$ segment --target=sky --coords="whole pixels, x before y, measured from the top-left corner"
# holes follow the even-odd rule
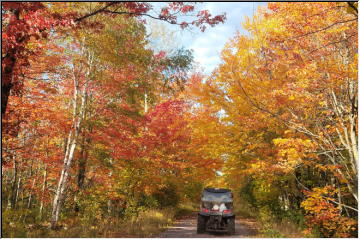
[[[225,12],[227,18],[224,24],[219,24],[214,27],[208,27],[204,33],[195,29],[193,31],[185,30],[179,30],[179,26],[168,26],[164,27],[173,31],[173,41],[171,45],[175,45],[172,47],[183,47],[186,49],[192,49],[195,63],[207,74],[211,73],[221,61],[220,56],[221,51],[228,40],[234,37],[237,31],[245,34],[245,31],[242,26],[242,22],[244,22],[246,16],[251,17],[260,5],[265,6],[267,3],[251,2],[208,2],[201,4],[197,7],[198,10],[207,9],[214,16]],[[157,25],[152,25],[153,30],[155,29]],[[164,43],[158,45],[166,45]]]

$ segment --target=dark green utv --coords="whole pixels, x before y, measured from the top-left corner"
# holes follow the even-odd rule
[[[231,191],[227,189],[217,188],[205,188],[203,191],[201,201],[200,211],[198,214],[197,231],[198,235],[207,231],[226,232],[231,235],[235,234],[235,215],[233,212],[233,195]]]

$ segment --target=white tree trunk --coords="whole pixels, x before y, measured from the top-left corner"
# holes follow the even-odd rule
[[[40,219],[42,218],[42,214],[44,203],[44,196],[47,183],[47,169],[45,164],[44,175],[43,182],[42,191],[41,200],[39,214]]]
[[[78,143],[78,137],[81,129],[81,125],[83,118],[84,120],[86,106],[87,94],[87,81],[83,86],[81,92],[79,82],[74,69],[74,79],[73,112],[73,124],[68,137],[67,141],[63,167],[61,173],[57,188],[54,199],[53,204],[51,223],[51,227],[55,228],[57,223],[59,219],[59,215],[61,210],[67,185],[67,181],[69,176],[69,173],[73,159],[75,150]],[[81,101],[80,106],[78,106],[78,95],[81,95]],[[89,71],[87,75],[88,77]]]
[[[81,54],[87,56],[87,63],[78,65],[75,71],[75,65],[73,65],[73,81],[74,87],[73,102],[73,111],[72,126],[69,133],[66,145],[66,148],[64,157],[63,166],[59,180],[53,203],[51,222],[51,227],[55,228],[57,223],[59,219],[59,215],[61,210],[65,195],[69,173],[73,159],[75,150],[78,143],[78,137],[81,130],[81,126],[85,116],[88,92],[88,83],[90,80],[90,74],[92,70],[94,59],[93,55],[87,51],[83,46],[80,50]],[[77,73],[84,73],[85,78],[85,82],[79,83],[81,78]],[[80,103],[78,103],[78,97],[80,97]]]

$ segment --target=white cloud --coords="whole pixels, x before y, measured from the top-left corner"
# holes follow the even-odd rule
[[[267,3],[251,2],[207,2],[209,3],[199,4],[198,10],[207,9],[214,16],[225,12],[227,16],[227,19],[224,24],[219,24],[214,27],[208,27],[205,32],[200,32],[199,30],[193,29],[192,31],[184,30],[180,31],[178,26],[168,25],[167,28],[172,31],[176,32],[174,40],[174,45],[180,48],[182,46],[188,49],[193,49],[195,62],[200,64],[199,68],[203,68],[206,74],[211,73],[220,62],[220,53],[227,41],[234,37],[236,32],[238,31],[245,34],[246,32],[242,27],[242,22],[244,22],[246,16],[251,17],[257,9],[259,5],[264,5]]]
[[[187,38],[185,42],[185,47],[189,48],[194,50],[194,55],[195,61],[199,63],[204,69],[206,73],[211,73],[220,62],[220,55],[221,51],[228,40],[235,36],[236,31],[245,32],[241,25],[245,18],[245,16],[251,17],[258,7],[259,3],[229,2],[228,3],[224,2],[219,3],[215,2],[210,2],[205,4],[202,8],[210,11],[214,15],[220,14],[224,12],[227,14],[227,19],[224,24],[220,24],[212,28],[208,27],[204,33],[198,33],[194,36],[186,36],[187,32],[182,36]]]

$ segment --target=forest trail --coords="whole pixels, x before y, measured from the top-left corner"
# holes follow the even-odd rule
[[[158,237],[163,238],[240,238],[248,238],[253,237],[258,233],[255,227],[255,223],[251,220],[237,217],[236,220],[236,231],[235,235],[228,235],[225,233],[207,232],[204,234],[196,234],[197,222],[197,213],[195,212],[192,214],[184,217],[175,221],[174,224],[165,231],[161,233]]]

